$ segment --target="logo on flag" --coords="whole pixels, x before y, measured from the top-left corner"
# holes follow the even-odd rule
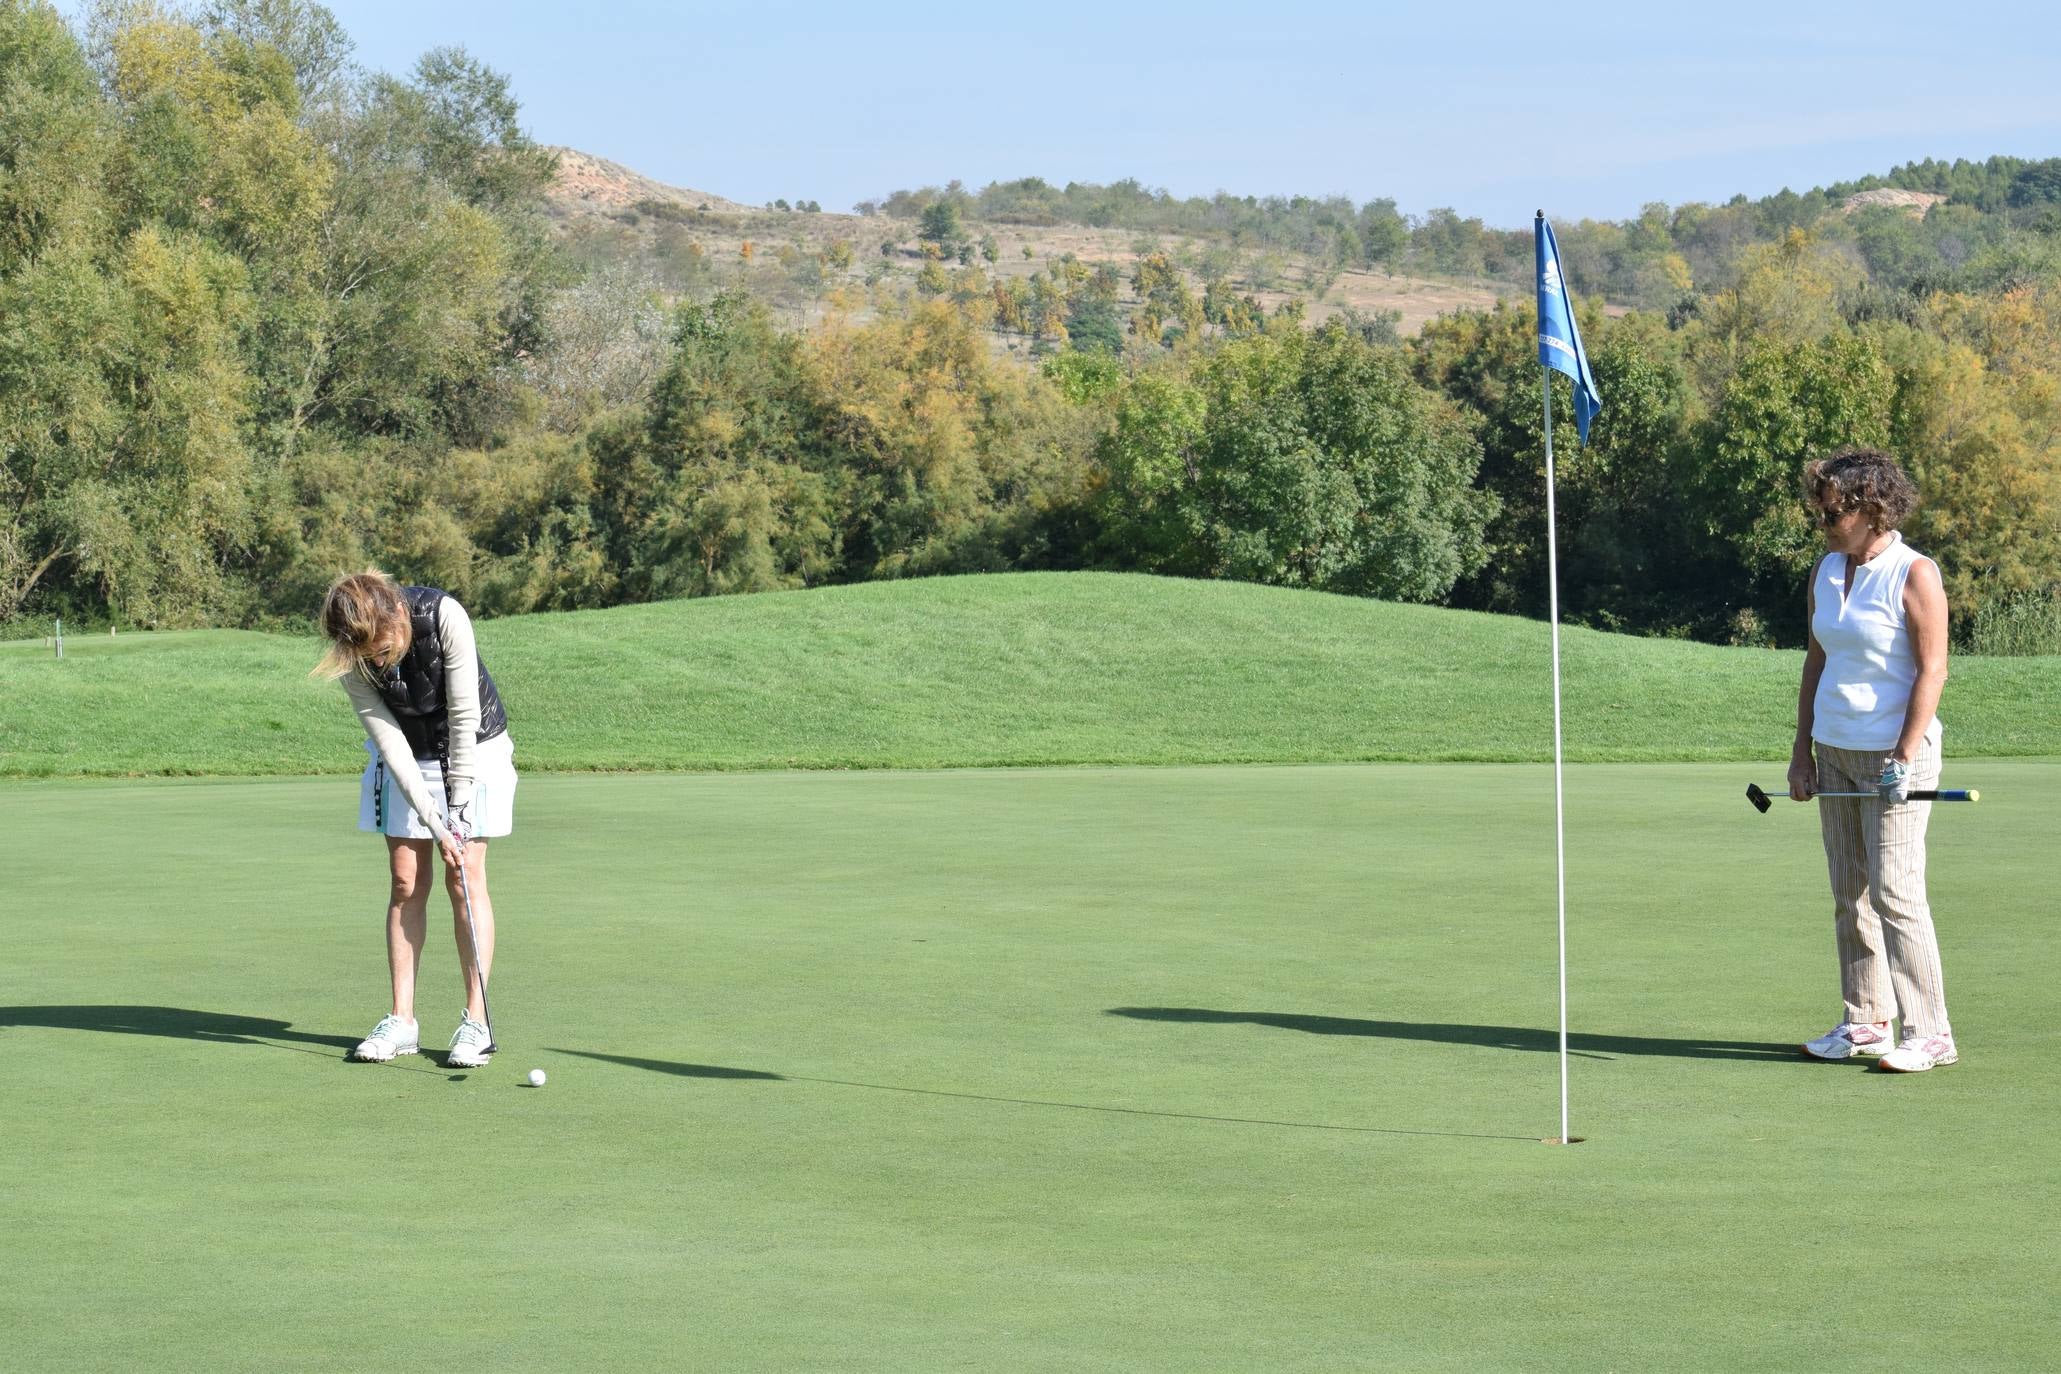
[[[1573,382],[1578,434],[1585,445],[1591,422],[1603,406],[1584,352],[1571,304],[1563,285],[1555,237],[1550,225],[1541,214],[1534,223],[1537,270],[1537,309],[1539,332],[1539,359],[1542,365],[1567,375]]]

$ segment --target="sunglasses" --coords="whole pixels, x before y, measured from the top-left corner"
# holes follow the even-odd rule
[[[1859,509],[1859,505],[1842,505],[1835,508],[1813,507],[1817,519],[1822,525],[1830,526]]]

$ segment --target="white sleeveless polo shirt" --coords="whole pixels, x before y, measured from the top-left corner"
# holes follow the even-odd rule
[[[1893,531],[1890,545],[1866,564],[1836,553],[1821,558],[1815,574],[1812,632],[1827,658],[1814,698],[1813,739],[1837,748],[1872,751],[1893,749],[1899,739],[1918,666],[1902,600],[1911,567],[1922,558]],[[1943,727],[1936,716],[1925,735],[1936,746]],[[1843,586],[1852,561],[1853,587]]]

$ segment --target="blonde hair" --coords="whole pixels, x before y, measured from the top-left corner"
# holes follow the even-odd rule
[[[331,642],[310,676],[334,680],[354,672],[370,678],[370,667],[388,668],[399,662],[412,644],[412,620],[398,584],[382,571],[370,569],[336,578],[325,594],[319,618],[321,631]]]

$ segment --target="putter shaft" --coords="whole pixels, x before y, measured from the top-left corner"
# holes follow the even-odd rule
[[[1907,795],[1907,801],[1979,802],[1981,793],[1976,789],[1958,789],[1936,790],[1914,790]],[[1756,785],[1748,784],[1747,797],[1757,810],[1765,814],[1772,806],[1773,797]],[[1812,798],[1841,798],[1866,799],[1879,797],[1879,791],[1861,792],[1816,792]]]
[[[473,969],[480,988],[482,1007],[489,1039],[486,1053],[494,1053],[498,1048],[494,1040],[490,1003],[488,999],[487,980],[480,962],[480,952],[469,893],[469,883],[465,866],[460,864],[461,891],[468,934],[472,949]]]

